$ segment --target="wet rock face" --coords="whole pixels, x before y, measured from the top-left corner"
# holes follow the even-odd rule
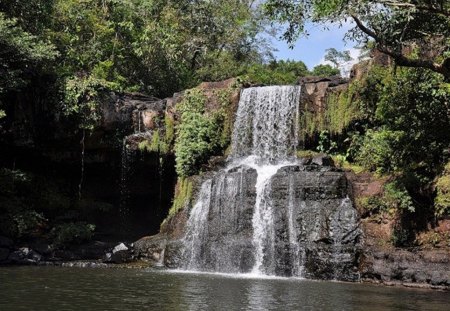
[[[303,276],[309,278],[347,280],[356,280],[358,276],[357,270],[359,258],[361,232],[359,228],[359,217],[351,202],[347,197],[348,187],[345,174],[329,166],[319,166],[314,164],[309,166],[283,166],[271,179],[267,197],[273,212],[273,230],[264,248],[264,257],[263,264],[267,273],[283,276]],[[255,265],[255,247],[253,241],[253,216],[256,200],[256,186],[257,175],[255,169],[240,167],[225,173],[217,174],[211,181],[207,217],[204,221],[204,228],[196,232],[198,240],[184,243],[180,240],[170,242],[166,248],[164,262],[167,267],[233,273],[250,273]],[[188,224],[185,230],[187,238],[192,230]]]
[[[252,224],[252,219],[256,196],[255,187],[257,175],[254,169],[247,167],[239,167],[226,172],[222,172],[214,176],[208,184],[207,197],[202,199],[206,209],[205,218],[198,218],[197,228],[190,227],[188,222],[186,230],[186,239],[182,253],[183,257],[183,267],[187,269],[207,271],[217,271],[231,273],[241,273],[250,271],[254,263],[252,240],[253,229]]]
[[[271,190],[273,194],[273,203],[275,230],[276,251],[276,274],[289,276],[295,273],[295,261],[302,266],[303,276],[309,278],[348,280],[355,280],[358,276],[356,269],[357,268],[360,249],[360,238],[359,219],[356,211],[347,195],[347,180],[342,172],[332,171],[312,171],[303,171],[304,168],[295,166],[281,168],[272,179]]]
[[[366,247],[363,258],[361,262],[361,276],[363,280],[388,284],[401,284],[409,286],[417,286],[437,288],[449,288],[450,284],[450,271],[448,268],[450,265],[450,251],[443,249],[436,249],[416,251],[393,249],[386,249],[382,250],[375,246]]]

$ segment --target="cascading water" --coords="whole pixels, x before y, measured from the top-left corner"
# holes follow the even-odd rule
[[[325,167],[305,167],[295,156],[298,141],[299,121],[300,86],[271,86],[244,89],[241,94],[232,136],[232,150],[227,167],[217,172],[202,184],[186,225],[181,268],[188,270],[233,273],[249,273],[253,275],[309,276],[315,277],[316,270],[327,272],[326,278],[338,278],[347,277],[352,274],[347,271],[353,263],[355,248],[359,235],[356,210],[346,200],[347,195],[346,180],[342,173]],[[342,242],[345,238],[352,242]]]

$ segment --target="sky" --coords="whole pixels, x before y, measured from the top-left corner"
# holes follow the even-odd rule
[[[325,50],[329,48],[334,48],[339,51],[346,50],[350,50],[351,54],[354,59],[358,58],[359,52],[355,47],[356,43],[351,41],[344,42],[344,34],[350,29],[354,27],[354,23],[344,23],[341,27],[331,24],[327,26],[330,29],[324,29],[324,27],[319,25],[307,24],[306,28],[309,34],[309,37],[301,37],[295,44],[294,49],[289,49],[288,44],[282,40],[272,39],[272,42],[277,51],[273,53],[277,60],[285,60],[289,59],[294,60],[302,60],[310,69],[319,64],[326,63],[324,59]],[[351,62],[353,63],[347,65],[346,67],[351,66],[355,61]]]

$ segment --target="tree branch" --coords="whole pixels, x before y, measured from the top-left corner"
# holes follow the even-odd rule
[[[434,62],[430,60],[417,59],[413,59],[406,56],[400,52],[396,52],[388,48],[381,38],[372,30],[365,26],[363,22],[355,15],[351,13],[351,16],[360,30],[370,37],[374,39],[377,44],[377,49],[381,52],[393,58],[398,65],[407,67],[422,68],[426,68],[441,74],[445,77],[446,80],[450,80],[450,58],[446,58],[441,64]]]
[[[429,6],[423,5],[418,5],[411,3],[399,2],[392,0],[379,0],[379,2],[387,6],[389,6],[401,8],[412,8],[418,11],[426,11],[431,13],[443,15],[447,17],[450,17],[450,11],[445,9],[442,7],[437,7],[430,4]]]

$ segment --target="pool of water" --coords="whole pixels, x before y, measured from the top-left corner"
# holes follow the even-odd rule
[[[450,310],[450,292],[412,289],[361,284],[312,281],[296,279],[240,277],[225,275],[186,273],[157,270],[44,267],[0,267],[0,310],[120,310]]]

